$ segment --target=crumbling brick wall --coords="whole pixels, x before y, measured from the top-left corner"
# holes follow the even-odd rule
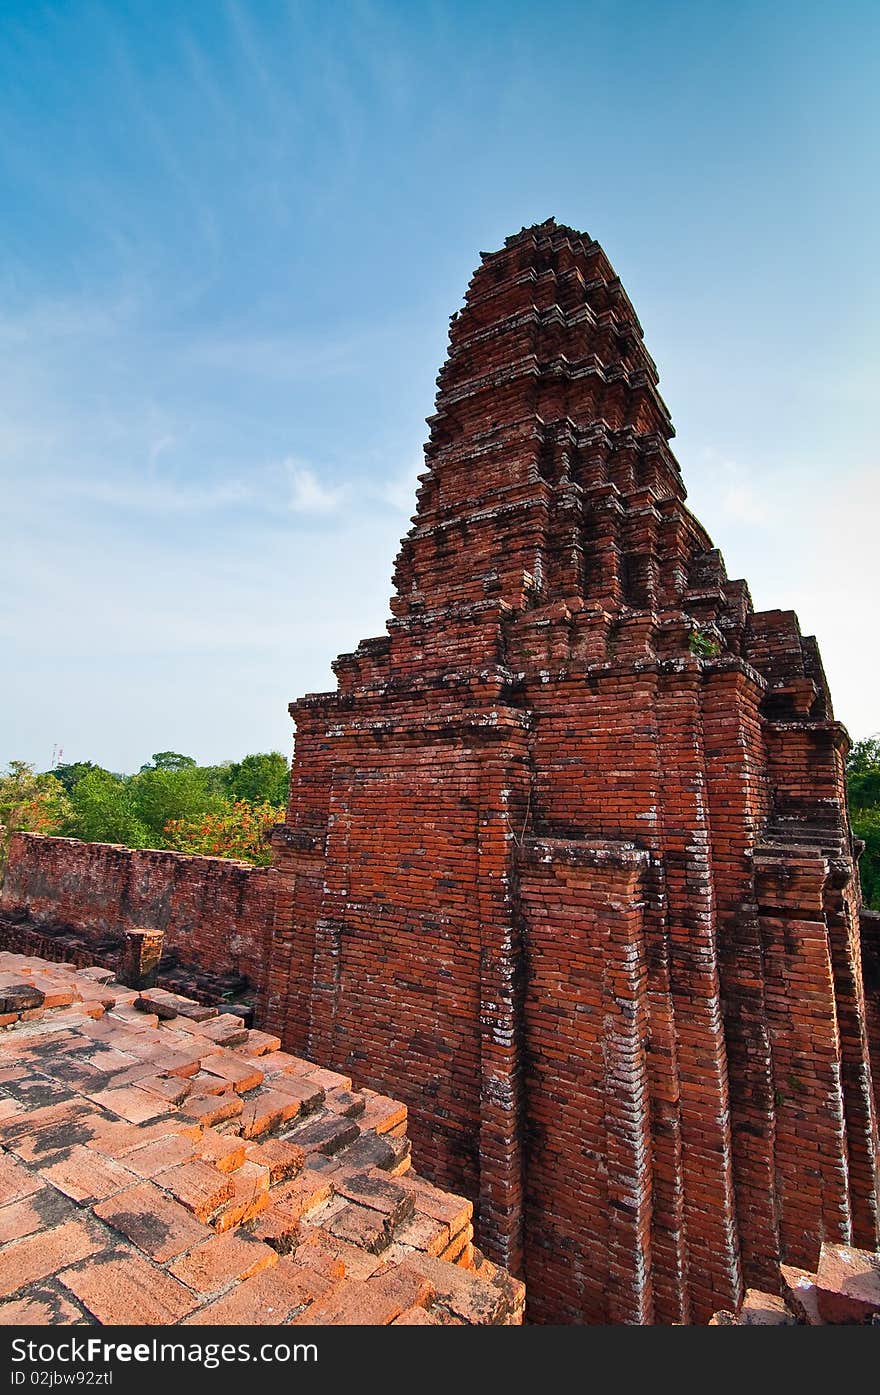
[[[866,1009],[866,1020],[871,1060],[875,1105],[880,1113],[880,912],[862,909],[860,916],[860,935],[863,979]]]
[[[815,1268],[820,1240],[877,1243],[877,1139],[858,944],[858,881],[845,803],[846,732],[834,719],[817,648],[789,611],[754,612],[745,582],[728,579],[722,558],[687,507],[669,419],[635,313],[600,246],[553,222],[521,232],[484,259],[452,324],[413,525],[399,552],[388,632],[335,662],[338,690],[291,704],[297,732],[287,823],[274,837],[279,886],[261,1016],[292,1047],[408,1100],[411,1131],[435,1178],[476,1198],[480,1243],[528,1283],[532,1317],[560,1321],[686,1321],[739,1305],[745,1285],[771,1286],[783,1260]]]
[[[165,936],[165,950],[176,950],[184,963],[212,974],[238,973],[256,987],[260,983],[265,957],[265,936],[274,911],[273,871],[229,860],[18,833],[13,836],[6,878],[0,896],[0,917],[4,922],[4,948],[66,959],[89,961],[88,946],[111,953],[126,928],[162,929]],[[72,930],[84,943],[79,955],[66,940],[53,952],[52,935],[40,934],[42,930]]]

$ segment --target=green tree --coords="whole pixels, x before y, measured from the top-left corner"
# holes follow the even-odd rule
[[[10,762],[6,773],[0,777],[0,885],[5,875],[11,838],[16,831],[55,833],[62,829],[70,813],[70,806],[63,785],[49,773],[37,774],[29,763],[15,760]]]
[[[139,820],[148,832],[152,847],[164,847],[164,829],[170,821],[197,819],[200,815],[221,809],[226,803],[223,795],[212,791],[207,771],[193,765],[167,766],[153,766],[142,769],[129,783],[133,804]]]
[[[850,805],[851,809],[866,809],[880,807],[880,734],[854,742],[847,759],[847,777]]]
[[[141,773],[152,770],[173,771],[196,767],[196,762],[194,758],[171,751],[154,753],[150,762],[140,766]]]
[[[231,760],[227,760],[218,764],[209,766],[199,767],[204,773],[207,786],[211,793],[226,797],[229,792],[228,776],[233,764]]]
[[[872,909],[880,910],[880,807],[852,814],[853,831],[866,843],[860,861],[860,877],[864,904]]]
[[[226,787],[233,800],[241,800],[254,804],[267,804],[278,807],[286,805],[288,788],[289,772],[288,761],[279,751],[267,753],[258,753],[245,756],[242,761],[231,763],[228,768]]]
[[[95,768],[79,780],[73,789],[70,798],[72,813],[65,830],[71,836],[88,841],[116,843],[131,847],[145,847],[150,845],[150,832],[140,817],[133,795],[132,781],[115,776],[100,768]]]
[[[860,877],[864,904],[874,909],[880,909],[880,735],[876,734],[853,744],[847,759],[847,779],[851,821],[854,833],[865,842],[865,846],[860,863]]]
[[[69,796],[78,781],[92,771],[101,768],[91,761],[78,762],[57,764],[46,774],[50,774],[59,781]]]

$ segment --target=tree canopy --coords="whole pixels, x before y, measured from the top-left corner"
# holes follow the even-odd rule
[[[151,841],[147,827],[139,816],[131,780],[120,778],[101,768],[94,768],[74,785],[70,797],[72,813],[63,830],[66,835],[90,841],[117,843],[132,847],[147,847]]]
[[[4,875],[8,856],[9,843],[14,832],[27,831],[51,834],[61,832],[71,815],[71,807],[63,784],[50,773],[36,774],[32,766],[26,762],[15,760],[10,762],[7,772],[0,776],[0,883]]]
[[[853,743],[847,761],[847,777],[851,822],[854,833],[864,841],[865,846],[860,863],[860,874],[864,904],[874,909],[880,909],[880,733]]]
[[[139,771],[142,773],[153,770],[170,771],[176,771],[189,768],[194,768],[197,764],[194,758],[173,751],[165,751],[153,754],[151,761],[141,766]]]
[[[157,752],[132,775],[116,774],[90,760],[61,764],[39,775],[24,762],[13,761],[6,776],[0,776],[0,821],[3,825],[0,859],[4,859],[12,832],[23,829],[140,848],[157,848],[235,858],[263,864],[270,860],[264,834],[272,824],[283,821],[289,773],[288,762],[280,752],[253,753],[236,762],[228,761],[212,766],[199,766],[193,757],[174,751]]]
[[[278,806],[286,804],[289,775],[288,762],[280,752],[249,754],[240,762],[230,764],[227,774],[227,788],[232,798],[252,803],[267,803]]]

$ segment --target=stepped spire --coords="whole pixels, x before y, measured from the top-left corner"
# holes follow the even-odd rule
[[[721,555],[687,507],[669,419],[635,313],[602,249],[590,237],[550,221],[520,232],[482,260],[451,328],[413,524],[398,555],[388,631],[335,661],[338,689],[291,705],[298,729],[287,823],[274,836],[279,895],[261,1012],[292,1048],[408,1099],[411,1131],[437,1180],[476,1201],[478,1243],[527,1281],[532,1317],[557,1321],[686,1322],[738,1304],[745,1285],[774,1289],[780,1260],[815,1270],[820,1239],[877,1243],[878,1147],[857,939],[859,892],[844,792],[845,732],[834,720],[817,646],[788,611],[755,612],[745,582],[728,579]]]

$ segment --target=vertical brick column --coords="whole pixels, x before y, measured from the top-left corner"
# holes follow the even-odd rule
[[[518,753],[493,741],[483,754],[477,840],[480,931],[480,1186],[479,1209],[481,1241],[492,1258],[518,1275],[523,1270],[523,1154],[522,1003],[523,981],[520,913],[515,877],[514,854],[517,836],[521,836],[528,791],[528,773],[522,731],[518,732]]]
[[[646,1027],[646,974],[642,947],[643,879],[649,856],[631,844],[536,838],[525,841],[518,855],[528,968],[525,1004],[528,1110],[526,1283],[533,1285],[533,1315],[540,1321],[643,1323],[652,1321],[651,1212],[651,1169],[644,1038]]]
[[[682,1163],[681,1090],[670,974],[670,952],[664,914],[662,881],[657,867],[651,874],[651,892],[644,919],[647,973],[648,1045],[646,1062],[650,1101],[652,1192],[652,1228],[653,1292],[656,1322],[689,1323],[690,1313]]]
[[[872,1250],[878,1247],[878,1199],[880,1184],[877,1116],[872,1087],[872,1072],[868,1045],[858,910],[858,882],[852,875],[852,865],[847,859],[832,860],[831,873],[825,888],[824,909],[830,944],[840,1045],[848,1159],[848,1174],[853,1244]]]
[[[124,931],[118,959],[116,975],[120,982],[131,988],[143,989],[155,986],[159,962],[162,955],[164,940],[164,931],[153,929],[128,928]]]
[[[851,1237],[846,1138],[842,1091],[840,1047],[829,939],[822,906],[829,865],[824,858],[804,851],[761,848],[755,854],[755,880],[764,948],[768,1021],[772,1049],[776,1114],[775,1167],[783,1260],[807,1268],[816,1268],[821,1240],[848,1243]]]
[[[870,1061],[875,1109],[875,1115],[880,1114],[880,912],[861,907],[859,918],[860,957],[865,1006],[865,1017],[868,1043],[870,1050]]]
[[[747,1285],[775,1292],[780,1258],[774,1160],[774,1088],[761,941],[750,854],[766,818],[768,799],[759,706],[764,686],[757,674],[732,658],[705,666],[702,711],[718,941],[730,1099],[734,1176],[744,1276]]]
[[[621,896],[611,901],[603,917],[603,982],[604,996],[603,1051],[605,1070],[605,1120],[608,1179],[609,1233],[608,1263],[610,1276],[608,1317],[611,1322],[643,1324],[653,1321],[651,1242],[652,1175],[645,1040],[647,1025],[646,985],[647,979],[643,942],[644,895],[641,883],[648,857],[635,850]]]
[[[349,846],[352,767],[342,762],[333,769],[325,850],[326,858],[320,912],[315,921],[308,1045],[309,1057],[330,1066],[337,1064],[336,1022],[342,971],[342,941],[349,892]]]
[[[700,713],[700,672],[698,664],[683,660],[667,666],[658,687],[658,749],[663,778],[661,802],[672,996],[674,1005],[681,1099],[682,1168],[689,1265],[689,1289],[694,1318],[705,1321],[719,1307],[737,1307],[743,1293],[733,1185],[727,1067],[720,997],[708,815],[708,795]]]
[[[308,830],[287,826],[274,832],[272,840],[277,873],[275,905],[260,1000],[259,1022],[266,1030],[277,1033],[291,1050],[304,1054],[308,1048],[315,942],[315,922],[319,913],[323,881],[325,835],[322,830]]]

